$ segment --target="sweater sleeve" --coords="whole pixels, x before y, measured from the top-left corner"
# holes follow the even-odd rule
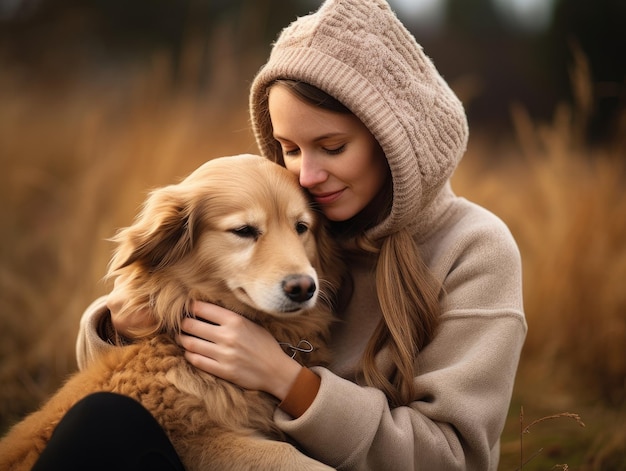
[[[106,295],[95,300],[84,312],[80,321],[79,329],[76,346],[76,351],[78,367],[82,370],[108,350],[118,348],[104,339],[108,324],[110,327],[110,313],[106,305]]]
[[[275,415],[277,424],[303,447],[309,455],[338,469],[371,470],[383,469],[420,470],[496,470],[499,458],[499,440],[508,413],[515,375],[526,331],[521,298],[521,265],[517,248],[508,231],[497,224],[486,231],[470,224],[470,229],[462,234],[450,235],[454,240],[447,241],[437,263],[445,267],[445,296],[440,326],[433,340],[420,354],[416,362],[417,375],[414,380],[419,396],[409,405],[391,409],[382,391],[361,386],[342,378],[323,368],[313,368],[321,378],[319,391],[311,406],[296,420],[279,410]]]

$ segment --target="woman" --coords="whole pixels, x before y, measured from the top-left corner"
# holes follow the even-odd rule
[[[461,104],[418,45],[383,0],[327,0],[316,13],[298,19],[281,33],[267,62],[253,81],[250,96],[251,122],[262,154],[291,170],[329,220],[345,254],[353,284],[333,333],[333,363],[327,368],[303,369],[260,327],[223,308],[196,302],[193,313],[202,320],[186,319],[180,340],[192,365],[246,388],[267,391],[282,401],[274,416],[277,424],[311,456],[337,469],[497,469],[500,436],[505,422],[526,327],[523,313],[519,251],[506,226],[490,212],[454,195],[448,182],[467,145],[467,121]],[[130,328],[114,316],[125,295],[120,284],[107,300],[98,300],[84,315],[78,342],[78,359],[81,367],[110,346],[106,336],[114,327],[121,335]]]

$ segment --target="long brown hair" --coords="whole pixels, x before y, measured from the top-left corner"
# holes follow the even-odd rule
[[[434,277],[426,265],[414,238],[405,230],[400,230],[381,240],[373,241],[366,236],[366,229],[382,221],[389,214],[393,196],[390,177],[381,198],[376,203],[376,208],[368,208],[347,222],[331,223],[331,228],[346,248],[369,252],[377,255],[376,272],[376,289],[382,313],[382,317],[361,358],[361,365],[365,384],[383,390],[392,406],[406,405],[416,399],[416,393],[413,381],[416,371],[416,356],[431,340],[436,329],[441,311],[439,299],[441,285]],[[303,82],[291,80],[277,80],[274,84],[278,83],[287,87],[306,102],[330,111],[353,114],[350,110],[336,99],[316,87]],[[389,352],[395,369],[389,378],[378,367],[375,360],[377,354],[386,348]],[[371,218],[372,213],[376,214],[376,219]]]

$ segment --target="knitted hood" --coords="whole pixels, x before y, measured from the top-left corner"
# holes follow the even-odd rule
[[[379,142],[388,160],[393,182],[393,205],[388,217],[368,232],[374,240],[406,227],[414,233],[424,230],[434,217],[432,205],[437,200],[465,151],[468,133],[466,116],[462,105],[413,37],[383,0],[327,0],[316,13],[299,18],[281,32],[266,63],[254,79],[250,93],[251,124],[262,155],[283,164],[281,148],[272,136],[271,124],[268,118],[267,88],[276,79],[291,79],[309,83],[339,100],[359,118]]]

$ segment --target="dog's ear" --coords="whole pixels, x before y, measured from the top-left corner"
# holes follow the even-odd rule
[[[153,191],[145,203],[140,213],[132,225],[119,231],[112,240],[119,245],[110,265],[110,273],[138,262],[149,271],[154,272],[172,264],[186,256],[192,250],[194,243],[194,227],[192,202],[181,192],[177,186],[173,185]]]

